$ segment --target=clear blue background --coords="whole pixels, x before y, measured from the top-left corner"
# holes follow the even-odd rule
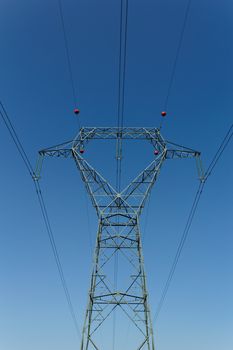
[[[32,183],[2,122],[0,127],[1,160],[0,205],[0,350],[78,349],[79,343],[67,307]],[[232,154],[232,143],[224,154],[207,184],[193,225],[165,303],[155,328],[157,350],[229,350],[233,348],[233,282],[232,273],[233,255]],[[72,112],[73,104],[57,0],[2,0],[0,6],[0,96],[34,165],[39,149],[70,139],[77,133],[77,121]],[[196,0],[192,2],[163,130],[163,137],[202,151],[205,166],[213,156],[232,120],[233,72],[233,5],[231,0]],[[124,126],[158,126],[186,7],[187,0],[129,0],[129,23]],[[78,92],[81,125],[114,126],[117,122],[117,93],[120,1],[68,0],[62,1],[76,87]],[[97,221],[86,195],[79,175],[71,160],[49,159],[45,162],[41,183],[64,270],[81,328],[86,304],[93,246]],[[149,286],[151,307],[154,314],[198,184],[195,162],[191,160],[166,161],[142,220],[145,262]],[[153,152],[143,145],[124,147],[123,175],[131,179],[153,156]],[[113,148],[107,145],[86,149],[87,158],[114,183],[115,169]]]

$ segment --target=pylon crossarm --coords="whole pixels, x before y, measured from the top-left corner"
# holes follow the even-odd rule
[[[120,139],[131,140],[129,139],[136,140],[134,139],[141,140],[147,140],[151,141],[152,140],[157,141],[162,143],[165,141],[162,137],[158,128],[152,127],[125,127],[121,128],[117,127],[83,127],[75,138],[73,144],[75,148],[76,143],[85,142],[96,139],[103,140],[115,139],[122,138]]]
[[[52,157],[59,157],[68,158],[72,156],[72,147],[73,141],[68,141],[61,144],[56,145],[45,149],[43,149],[38,152],[39,154],[38,160],[36,166],[34,173],[34,178],[35,180],[39,180],[41,175],[42,167],[43,160],[45,156]]]
[[[166,159],[170,159],[187,158],[195,158],[196,160],[197,170],[200,181],[204,181],[205,180],[205,176],[202,164],[201,158],[201,154],[199,151],[193,150],[192,149],[169,142],[170,143],[167,143],[177,147],[179,148],[173,149],[167,149],[166,154]]]
[[[170,141],[166,141],[167,147],[166,155],[166,159],[181,158],[189,158],[200,157],[200,152],[196,150],[180,145]],[[171,149],[170,147],[171,145]]]
[[[200,156],[200,152],[196,151],[188,150],[170,149],[169,148],[166,152],[166,159],[186,158],[193,158],[198,157]]]
[[[70,141],[45,149],[41,150],[37,153],[39,153],[38,159],[34,172],[33,176],[35,180],[39,180],[41,175],[43,161],[45,156],[54,157],[62,157],[67,158],[72,156],[72,148],[71,150],[72,145],[72,141]]]
[[[39,151],[39,154],[45,156],[54,156],[59,157],[61,156],[66,158],[72,155],[72,147],[73,141],[69,141],[50,147]]]

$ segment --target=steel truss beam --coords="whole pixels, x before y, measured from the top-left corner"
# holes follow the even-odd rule
[[[84,127],[73,140],[56,146],[45,149],[39,152],[40,156],[73,157],[97,214],[99,222],[96,242],[94,263],[83,330],[81,350],[102,349],[101,344],[97,344],[96,335],[101,327],[117,307],[134,325],[138,332],[138,344],[135,350],[145,349],[154,350],[154,339],[148,299],[148,295],[143,260],[141,238],[139,224],[139,219],[148,196],[160,172],[163,163],[166,159],[183,158],[190,158],[194,157],[199,160],[200,152],[164,140],[158,128],[148,128]],[[151,163],[124,189],[119,192],[82,157],[79,150],[93,139],[102,140],[114,139],[119,140],[145,140],[150,142],[153,148],[158,151]],[[116,284],[113,277],[114,273],[114,262],[116,258],[120,261],[119,273],[121,280]],[[200,161],[197,161],[200,177],[202,173]],[[38,170],[42,166],[38,164]]]

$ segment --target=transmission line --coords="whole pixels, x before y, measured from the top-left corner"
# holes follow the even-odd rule
[[[205,179],[205,182],[211,174],[213,170],[217,164],[219,160],[230,141],[233,135],[233,124],[232,124],[229,129],[223,140],[218,149],[209,166],[207,169]]]
[[[169,99],[171,94],[171,90],[173,85],[176,71],[178,61],[182,45],[188,17],[191,5],[191,1],[193,0],[188,0],[186,8],[183,22],[178,42],[174,59],[172,66],[172,68],[170,78],[168,84],[167,92],[165,97],[164,106],[164,111],[167,111]],[[160,125],[160,129],[162,127],[163,123],[163,118]]]
[[[18,136],[14,127],[4,106],[2,102],[0,101],[1,110],[0,108],[0,114],[5,125],[19,153],[19,154],[23,161],[34,184],[42,215],[53,253],[58,271],[62,286],[64,291],[68,306],[74,325],[77,334],[80,339],[82,333],[80,332],[77,320],[72,302],[65,278],[55,240],[52,230],[46,206],[44,200],[41,188],[30,161],[26,153]]]
[[[64,40],[65,49],[68,67],[69,74],[71,85],[73,97],[74,106],[76,106],[77,100],[77,95],[76,93],[74,81],[72,68],[71,61],[70,53],[69,48],[68,41],[65,24],[63,11],[62,2],[61,0],[57,0],[59,9],[59,11],[61,22],[62,29]]]
[[[128,5],[128,0],[126,0],[125,20],[124,37],[124,44],[123,61],[122,86],[122,100],[121,115],[121,119],[120,126],[123,127],[124,116],[125,98],[125,86],[126,70],[126,66],[127,48],[128,30],[128,9],[129,3]]]
[[[71,61],[71,57],[68,43],[68,39],[66,29],[63,11],[62,0],[57,0],[58,4],[60,17],[61,21],[62,30],[64,39],[65,50],[66,54],[68,68],[70,81],[73,99],[74,104],[75,108],[78,104],[78,94],[75,88],[73,73]],[[88,205],[87,200],[87,194],[85,193],[86,198],[85,199],[87,216],[88,226],[88,231],[90,249],[92,254],[92,235],[90,229],[90,222]],[[78,117],[77,120],[79,129],[81,128],[80,121]]]
[[[119,135],[117,139],[116,150],[116,190],[120,193],[121,187],[122,158],[122,138],[121,131],[123,127],[124,121],[125,92],[126,61],[127,51],[128,22],[128,0],[121,0],[120,5],[120,15],[119,38],[119,46],[118,69],[118,89],[117,112],[117,124]],[[118,271],[118,250],[114,257],[114,288],[117,289]],[[113,350],[115,350],[116,326],[116,310],[114,310],[113,315],[113,342],[112,344]],[[119,223],[119,217],[118,220]]]
[[[169,81],[168,88],[165,100],[164,107],[165,111],[167,110],[169,98],[170,96],[171,90],[174,80],[176,70],[177,66],[178,59],[179,57],[185,31],[188,17],[189,12],[191,3],[192,0],[188,0],[183,23],[181,30],[177,48],[174,60],[172,67],[171,75]]]
[[[121,0],[120,13],[120,17],[119,50],[118,85],[118,92],[117,115],[117,124],[119,131],[119,137],[117,141],[117,147],[116,156],[117,160],[116,179],[116,187],[118,192],[120,191],[121,185],[122,148],[121,128],[122,129],[124,122],[125,93],[125,88],[126,66],[127,50],[128,28],[128,6],[129,8],[128,0]]]
[[[59,11],[60,18],[61,22],[62,31],[63,33],[64,43],[66,55],[68,69],[70,82],[71,87],[72,95],[74,106],[76,112],[74,113],[78,114],[79,112],[78,108],[77,110],[78,100],[78,95],[75,87],[73,71],[71,61],[71,56],[68,42],[68,38],[66,29],[63,11],[62,0],[57,0]],[[78,124],[79,130],[80,128],[80,121],[78,117],[77,119]]]
[[[22,145],[12,124],[9,118],[5,108],[2,102],[0,100],[0,105],[2,109],[2,111],[0,108],[0,113],[3,121],[11,136],[14,143],[17,148],[20,155],[31,177],[33,176],[33,169],[30,162],[28,157],[24,150]]]
[[[161,309],[163,305],[169,288],[175,272],[177,265],[185,243],[193,221],[203,190],[207,181],[209,177],[212,173],[224,151],[229,143],[233,135],[233,123],[229,129],[222,141],[214,156],[207,169],[204,175],[203,181],[200,181],[199,186],[195,195],[189,215],[179,244],[168,276],[159,301],[158,306],[153,319],[153,322],[156,322],[160,313]]]

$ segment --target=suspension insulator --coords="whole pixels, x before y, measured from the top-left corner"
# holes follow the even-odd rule
[[[167,113],[164,111],[162,111],[161,114],[162,117],[165,117]]]
[[[74,112],[76,115],[80,113],[80,111],[77,107],[76,109],[75,107]]]

